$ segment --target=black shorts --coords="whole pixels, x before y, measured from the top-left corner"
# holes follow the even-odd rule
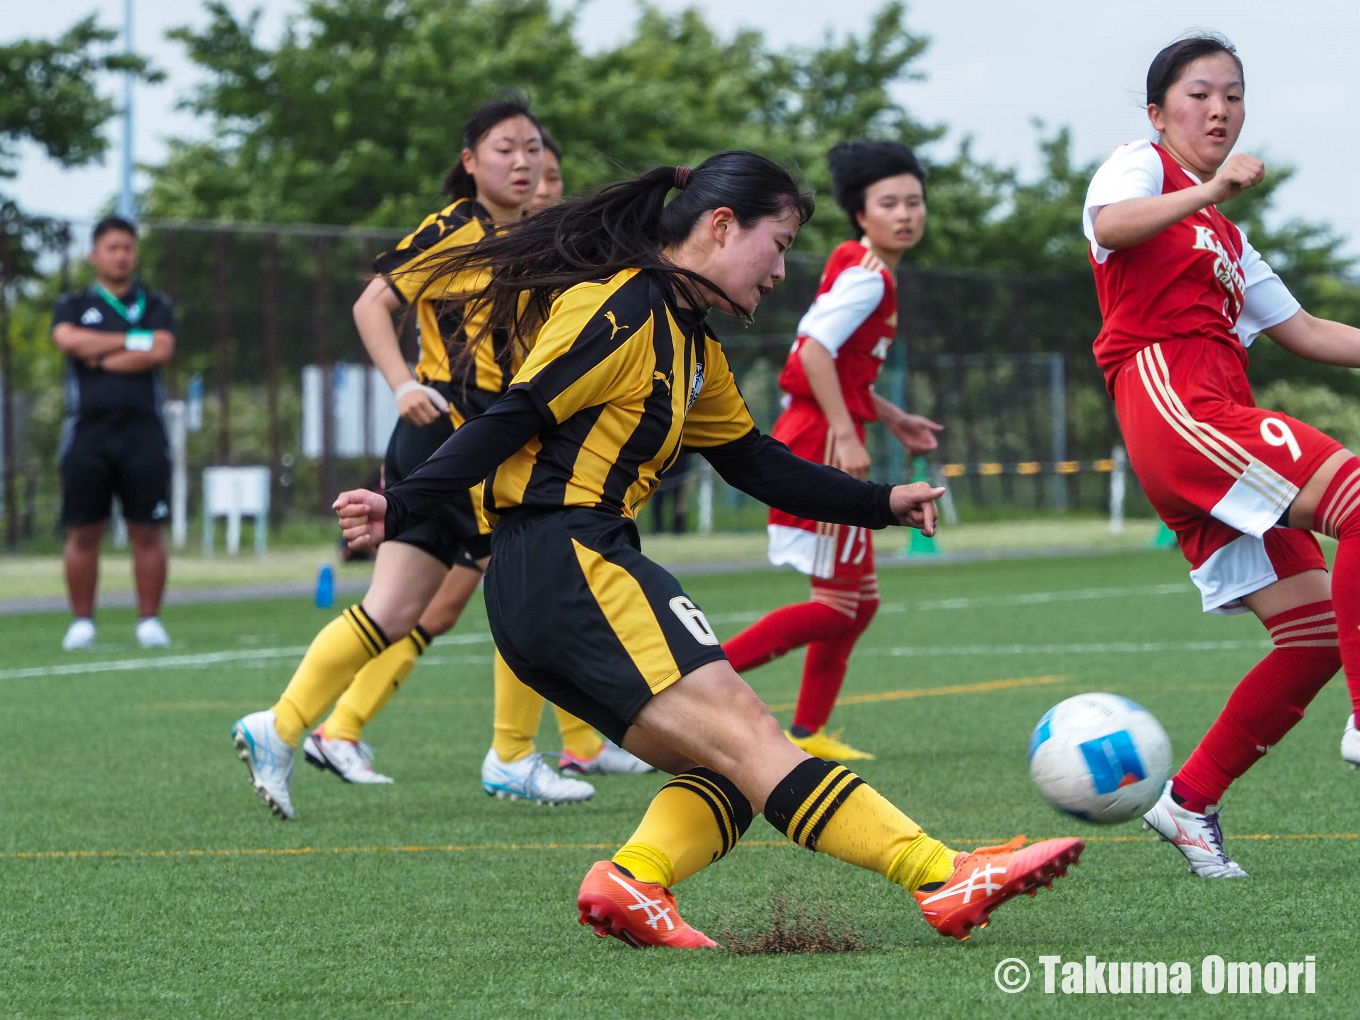
[[[119,498],[125,520],[137,524],[163,524],[169,520],[170,463],[167,439],[163,424],[156,414],[142,412],[112,413],[65,422],[60,451],[60,469],[62,485],[62,523],[67,526],[85,526],[105,521],[110,517],[113,495]]]
[[[493,536],[493,553],[485,584],[485,599],[492,637],[507,664],[521,681],[618,742],[647,701],[687,673],[726,656],[706,619],[670,573],[641,554],[636,526],[632,520],[588,509],[567,509],[541,513],[513,512],[500,518]]]
[[[434,516],[414,523],[393,541],[411,545],[431,555],[450,568],[456,563],[477,568],[477,560],[485,558],[490,553],[490,538],[484,516],[480,511],[483,487],[480,483],[474,489],[459,494],[441,506]],[[448,415],[442,415],[428,426],[418,427],[399,419],[391,436],[384,463],[385,484],[390,485],[404,478],[433,454],[455,431]]]

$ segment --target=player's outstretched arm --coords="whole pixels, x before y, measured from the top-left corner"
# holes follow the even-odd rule
[[[1096,244],[1113,251],[1131,247],[1151,238],[1174,224],[1208,206],[1222,202],[1262,182],[1266,168],[1261,160],[1245,154],[1234,154],[1220,167],[1214,178],[1197,186],[1159,195],[1128,199],[1104,206],[1096,213],[1092,224]]]
[[[1267,329],[1266,334],[1280,346],[1299,357],[1318,362],[1352,368],[1360,368],[1360,329],[1336,321],[1318,318],[1300,310],[1284,321]]]
[[[895,487],[856,479],[838,469],[801,459],[780,442],[753,429],[736,441],[698,449],[727,483],[771,506],[805,519],[877,529],[897,524],[920,527],[928,521],[934,529],[934,507],[924,505],[942,492],[922,483]]]

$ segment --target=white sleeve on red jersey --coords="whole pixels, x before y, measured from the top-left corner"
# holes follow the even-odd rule
[[[1258,251],[1249,243],[1245,232],[1239,227],[1242,245],[1240,266],[1245,282],[1244,304],[1235,328],[1240,340],[1244,346],[1249,346],[1261,333],[1293,316],[1302,308],[1280,278],[1261,257]]]
[[[1094,230],[1095,215],[1104,207],[1121,201],[1163,194],[1164,168],[1160,157],[1149,141],[1141,140],[1121,145],[1097,171],[1088,189],[1083,210],[1083,231],[1090,244],[1091,252],[1097,263],[1104,263],[1113,251],[1097,245]]]
[[[847,267],[837,276],[829,290],[818,296],[797,327],[797,336],[808,336],[818,341],[835,358],[843,345],[874,311],[883,300],[886,285],[882,272],[856,265]]]

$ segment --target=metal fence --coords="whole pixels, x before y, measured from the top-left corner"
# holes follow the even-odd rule
[[[374,256],[398,240],[402,232],[185,223],[144,223],[140,248],[141,278],[174,299],[178,320],[177,354],[164,373],[169,396],[190,402],[191,431],[187,445],[191,505],[203,469],[221,465],[264,465],[270,469],[272,519],[327,515],[331,496],[342,487],[374,481],[378,458],[344,455],[335,413],[322,414],[305,451],[303,381],[312,365],[310,389],[327,408],[334,404],[334,365],[368,364],[349,314]],[[1118,441],[1117,425],[1089,349],[1100,319],[1089,274],[1017,275],[916,268],[907,263],[899,271],[899,330],[878,389],[892,400],[944,423],[936,463],[1053,464],[1107,458]],[[61,413],[60,360],[40,336],[14,337],[17,329],[40,334],[48,328],[43,312],[56,292],[88,283],[84,241],[89,226],[72,222],[64,243],[49,253],[47,290],[32,285],[19,294],[3,342],[3,447],[5,538],[11,547],[26,537],[52,533],[60,510],[56,452]],[[761,306],[755,327],[721,315],[713,319],[758,425],[767,429],[780,411],[777,379],[800,318],[815,294],[824,256],[802,254],[789,259],[788,278]],[[968,473],[955,482],[956,505],[981,515],[1099,507],[1107,484],[1100,477],[1044,471]],[[720,485],[714,515],[719,528],[760,526],[764,510]],[[879,478],[901,478],[910,470],[899,446],[877,433],[869,442]],[[364,387],[362,450],[380,450],[387,437],[367,434],[380,419],[368,404],[386,396]],[[407,330],[408,357],[415,358],[414,336]]]

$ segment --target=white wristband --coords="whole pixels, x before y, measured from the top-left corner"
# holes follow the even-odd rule
[[[450,411],[450,406],[443,394],[433,387],[423,384],[416,380],[409,380],[393,390],[395,399],[399,400],[405,395],[416,390],[423,391],[426,397],[439,412],[446,413]]]

